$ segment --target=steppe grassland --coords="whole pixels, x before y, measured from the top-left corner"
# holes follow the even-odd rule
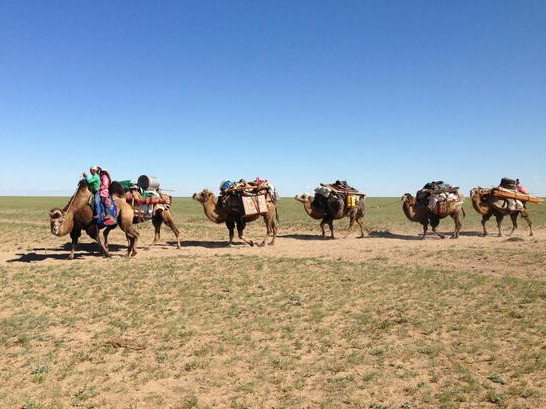
[[[65,204],[66,198],[0,198],[0,348],[0,406],[10,408],[119,408],[292,407],[433,408],[485,407],[535,408],[546,406],[546,332],[545,231],[546,213],[542,204],[531,208],[537,236],[529,239],[523,224],[514,238],[479,238],[474,233],[480,231],[479,218],[469,204],[460,241],[413,240],[421,228],[403,218],[399,198],[368,199],[369,211],[364,222],[372,237],[360,240],[354,238],[331,241],[316,240],[318,222],[307,217],[300,204],[287,197],[280,202],[281,227],[278,247],[265,249],[225,248],[226,228],[207,222],[199,205],[189,199],[175,199],[173,212],[187,248],[178,251],[172,247],[172,234],[164,228],[162,239],[171,243],[147,252],[142,246],[152,241],[152,226],[142,225],[139,256],[130,260],[87,255],[94,248],[85,237],[80,259],[69,262],[62,247],[68,240],[53,237],[48,230],[47,209]],[[327,251],[329,246],[350,247],[354,253],[349,259]],[[249,225],[249,236],[260,239],[264,229],[261,222]],[[119,232],[112,235],[114,244],[124,246],[124,237]],[[441,223],[443,232],[453,229],[450,219]],[[340,234],[347,222],[341,222],[337,230]]]

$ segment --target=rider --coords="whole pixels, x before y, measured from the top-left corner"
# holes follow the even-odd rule
[[[96,215],[93,217],[97,218],[100,211],[100,196],[99,192],[100,188],[100,178],[99,173],[100,169],[97,165],[90,168],[90,175],[88,175],[83,171],[82,176],[84,177],[89,189],[94,196],[94,200],[95,210]]]
[[[100,185],[99,194],[103,204],[105,218],[106,224],[113,221],[112,217],[109,212],[109,210],[112,206],[109,189],[111,182],[111,178],[106,168],[100,168]]]

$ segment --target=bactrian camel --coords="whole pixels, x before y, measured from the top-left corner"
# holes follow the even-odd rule
[[[206,188],[202,192],[194,193],[192,197],[202,205],[206,216],[211,221],[218,224],[225,223],[229,232],[229,245],[233,244],[235,226],[237,227],[238,237],[246,243],[253,247],[254,241],[244,238],[244,230],[246,223],[254,221],[258,219],[261,215],[246,215],[241,218],[236,207],[230,206],[224,207],[219,204],[215,195]],[[268,212],[262,215],[267,229],[266,234],[260,246],[264,246],[267,244],[274,245],[277,233],[278,219],[277,205],[268,197],[267,202]],[[267,243],[267,238],[272,235],[271,243]]]
[[[322,238],[325,238],[325,231],[324,227],[327,223],[330,229],[332,239],[335,238],[334,233],[333,220],[338,220],[349,216],[349,226],[347,232],[348,236],[355,222],[359,225],[361,232],[360,237],[364,237],[364,232],[363,225],[361,220],[364,216],[365,210],[365,202],[364,197],[360,198],[356,206],[351,208],[347,207],[343,198],[331,196],[325,201],[330,211],[326,214],[324,206],[318,206],[316,198],[310,195],[304,194],[295,196],[296,200],[302,203],[307,214],[314,219],[321,220],[320,226],[322,234]]]
[[[510,209],[506,206],[505,200],[497,198],[489,194],[489,189],[483,189],[479,187],[472,189],[470,193],[473,206],[478,213],[482,215],[482,219],[481,223],[483,228],[483,237],[487,236],[486,222],[493,216],[495,216],[498,229],[498,236],[502,237],[501,227],[502,221],[505,216],[510,216],[512,223],[512,228],[510,235],[514,232],[517,227],[517,220],[519,213],[525,219],[529,226],[530,236],[533,236],[532,223],[527,208],[523,206],[523,209]]]
[[[73,259],[76,246],[82,230],[98,243],[105,256],[110,256],[106,242],[107,236],[104,243],[101,239],[99,228],[93,215],[93,210],[89,204],[91,193],[87,186],[86,182],[82,178],[78,185],[78,189],[64,208],[55,208],[50,210],[50,226],[52,234],[60,237],[69,234],[72,240],[71,252],[68,258]],[[118,182],[112,182],[110,191],[116,203],[117,209],[117,221],[121,229],[125,232],[128,243],[127,257],[136,255],[136,245],[139,235],[132,225],[134,214],[132,207],[125,200],[124,190]],[[110,226],[111,229],[116,226]]]
[[[177,248],[181,249],[180,237],[180,233],[176,226],[171,212],[169,207],[165,205],[156,205],[154,208],[151,220],[154,227],[154,239],[150,246],[156,245],[160,238],[161,227],[164,222],[169,227],[175,235],[177,243]],[[133,224],[138,224],[146,221],[142,214],[135,208],[134,215]],[[105,239],[106,241],[109,232],[111,229],[107,228],[104,233]],[[133,197],[137,194],[133,193]]]
[[[436,229],[440,222],[440,220],[450,215],[454,221],[455,229],[451,237],[453,239],[458,238],[462,225],[461,219],[466,215],[463,208],[463,195],[459,193],[459,200],[454,204],[448,207],[444,213],[437,213],[432,211],[426,203],[418,203],[415,197],[408,193],[406,193],[402,196],[403,206],[403,212],[410,221],[415,222],[419,222],[423,227],[422,239],[425,239],[429,224],[432,228],[433,232],[443,239],[445,236],[436,230]]]

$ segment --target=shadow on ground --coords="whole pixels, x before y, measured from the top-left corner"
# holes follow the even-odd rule
[[[7,260],[8,263],[19,262],[27,263],[48,260],[59,260],[66,259],[67,261],[71,248],[71,243],[69,242],[59,247],[51,248],[35,248],[31,251],[27,253],[17,253],[14,259]],[[97,243],[82,243],[77,245],[74,259],[81,259],[90,256],[104,257],[101,252]],[[109,244],[109,250],[112,256],[118,256],[119,254],[114,253],[124,250],[128,247],[114,244]]]

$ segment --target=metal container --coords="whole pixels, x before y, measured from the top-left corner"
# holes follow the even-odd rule
[[[141,189],[146,190],[151,190],[158,189],[160,185],[160,182],[158,178],[154,176],[140,175],[137,181],[137,184]]]

